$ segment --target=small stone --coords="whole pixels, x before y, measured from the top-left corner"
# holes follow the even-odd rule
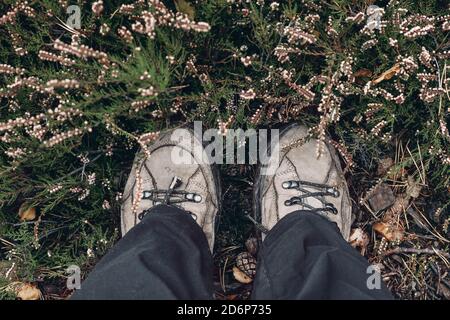
[[[386,184],[381,184],[374,190],[372,194],[368,200],[369,203],[371,208],[376,212],[384,210],[393,205],[395,201],[395,197],[391,188]]]

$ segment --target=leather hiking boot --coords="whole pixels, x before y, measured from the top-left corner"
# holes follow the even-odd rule
[[[280,132],[278,145],[274,142],[276,151],[271,154],[265,166],[260,166],[260,172],[254,187],[254,206],[256,217],[256,222],[263,233],[267,233],[281,219],[288,214],[298,210],[309,210],[317,213],[336,223],[345,239],[349,237],[352,220],[351,203],[348,190],[339,159],[333,147],[327,143],[320,158],[316,157],[316,139],[307,139],[309,128],[295,124],[289,126]],[[269,173],[265,173],[264,169],[269,166],[275,168]]]
[[[151,207],[161,204],[166,204],[179,207],[187,211],[204,231],[211,250],[213,251],[215,227],[215,219],[220,207],[220,188],[217,170],[210,164],[201,142],[190,129],[177,129],[162,133],[157,140],[147,146],[150,156],[145,158],[143,150],[137,153],[124,191],[121,209],[121,223],[122,235],[126,234],[130,229],[140,222],[145,215],[150,212]]]

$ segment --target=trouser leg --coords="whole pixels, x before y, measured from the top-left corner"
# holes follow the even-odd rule
[[[368,278],[372,273],[368,273],[368,261],[363,257],[343,239],[336,224],[317,214],[306,211],[296,211],[281,219],[269,233],[263,242],[258,261],[257,273],[255,278],[252,299],[392,299],[392,296],[381,280],[381,289],[369,289],[367,285]]]
[[[143,221],[129,231],[96,266],[85,281],[81,283],[81,288],[71,297],[75,299],[211,299],[213,294],[213,262],[206,238],[202,230],[189,214],[183,210],[175,207],[164,205],[154,206],[151,212],[144,217]]]

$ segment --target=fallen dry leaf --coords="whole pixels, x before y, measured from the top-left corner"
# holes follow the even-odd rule
[[[12,261],[4,260],[0,260],[0,277],[3,277],[9,280],[13,279],[15,277],[16,273],[16,265]]]
[[[237,266],[233,267],[233,275],[235,279],[239,282],[244,284],[248,284],[252,282],[254,280],[248,276],[237,267],[235,267]]]
[[[439,293],[448,300],[450,299],[450,289],[446,287],[447,286],[442,283],[439,283],[438,286]]]
[[[16,291],[16,295],[18,299],[25,300],[39,300],[41,296],[41,292],[37,287],[36,285],[29,283],[24,283],[18,287]]]
[[[421,187],[419,182],[415,180],[414,179],[412,176],[408,176],[407,181],[407,185],[406,194],[409,196],[413,198],[418,198],[422,187]]]
[[[389,209],[391,216],[394,216],[404,212],[407,208],[409,203],[409,200],[405,197],[401,195],[396,198],[394,203],[390,209]]]
[[[386,174],[391,167],[393,166],[394,162],[392,158],[384,158],[380,160],[377,169],[377,175],[380,176]]]
[[[225,298],[225,300],[231,300],[229,301],[237,300],[239,296],[236,294],[229,294],[231,295],[226,295]]]
[[[18,214],[21,221],[31,221],[35,219],[36,217],[36,209],[33,207],[27,207],[27,205],[23,203],[19,209],[19,213]]]
[[[385,238],[389,241],[394,241],[399,242],[403,240],[404,235],[403,228],[400,226],[396,226],[386,222],[380,221],[378,222],[377,222],[373,225],[373,229],[379,234]]]
[[[191,19],[193,20],[195,17],[195,10],[194,8],[188,1],[184,0],[174,0],[177,11],[185,14]]]
[[[369,243],[369,237],[367,233],[365,232],[360,228],[355,228],[351,230],[351,235],[350,233],[349,241],[350,245],[354,248],[359,248],[362,255],[364,255],[366,251],[367,247]]]
[[[361,69],[355,72],[353,75],[355,78],[370,77],[373,75],[372,71],[362,68],[364,69]]]
[[[390,79],[398,72],[400,68],[400,64],[398,63],[395,64],[395,65],[386,71],[382,73],[379,77],[372,81],[372,84],[377,84],[385,80],[389,80]]]

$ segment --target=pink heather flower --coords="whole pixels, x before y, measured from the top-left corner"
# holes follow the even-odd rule
[[[256,94],[253,89],[250,89],[246,91],[242,90],[240,94],[240,97],[246,100],[250,100],[255,98]]]
[[[99,16],[102,12],[104,9],[103,2],[104,1],[100,0],[95,2],[92,4],[92,10],[95,15]]]
[[[195,24],[194,23],[192,27],[195,31],[200,32],[208,32],[211,28],[209,24],[205,22],[199,22]]]
[[[248,66],[252,64],[252,58],[251,56],[247,56],[245,57],[241,57],[240,61],[241,59],[241,62],[245,65],[243,66]]]

